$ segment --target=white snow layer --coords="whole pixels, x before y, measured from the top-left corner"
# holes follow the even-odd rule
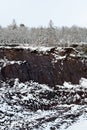
[[[87,119],[84,119],[84,117],[82,115],[79,120],[68,128],[65,130],[87,130]]]
[[[65,98],[61,96],[56,97],[52,99],[46,99],[46,93],[49,92],[51,93],[55,90],[46,85],[42,85],[32,81],[30,82],[23,83],[19,83],[19,81],[20,80],[16,79],[15,80],[13,87],[11,87],[5,83],[2,84],[3,87],[0,87],[0,129],[3,130],[17,130],[21,129],[42,130],[87,130],[87,105],[81,105],[71,104],[69,105],[65,104],[61,104],[61,102]],[[76,92],[81,88],[82,92],[87,86],[87,79],[83,78],[82,77],[78,85],[73,85],[70,83],[65,82],[64,85],[65,86],[59,86],[60,91],[61,89],[61,94],[62,94],[62,89],[66,88],[63,91],[70,91],[71,93],[71,89]],[[29,100],[31,105],[39,105],[38,106],[43,103],[44,104],[50,104],[55,101],[57,101],[58,104],[59,99],[60,101],[59,103],[56,107],[55,105],[50,108],[52,109],[46,110],[38,108],[38,110],[34,111],[32,106],[32,110],[26,107],[29,105],[29,102],[27,105],[27,103]],[[78,100],[80,98],[78,94],[76,94],[76,95],[71,98],[73,98]],[[42,93],[43,98],[39,97],[41,94]],[[29,128],[26,128],[26,127],[28,123]],[[67,96],[66,94],[66,99],[64,100],[67,100]],[[58,127],[59,124],[59,129]],[[79,114],[79,118],[78,116]]]

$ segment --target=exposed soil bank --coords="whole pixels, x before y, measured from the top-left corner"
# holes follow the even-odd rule
[[[15,78],[19,78],[19,80],[23,82],[31,80],[44,84],[49,84],[47,85],[53,86],[58,84],[62,85],[64,82],[65,81],[77,84],[81,78],[82,77],[87,78],[87,59],[85,58],[74,56],[75,57],[70,56],[71,50],[70,51],[68,47],[66,50],[59,52],[55,51],[55,49],[52,49],[48,52],[43,54],[42,52],[38,52],[37,50],[31,51],[29,50],[31,49],[15,48],[0,48],[0,59],[4,59],[5,61],[5,58],[9,60],[10,61],[23,61],[19,64],[16,62],[15,62],[12,64],[10,64],[10,63],[4,66],[1,66],[3,64],[0,64],[1,68],[0,77],[1,80],[3,80]],[[67,56],[64,58],[57,58],[57,61],[55,58],[54,54],[56,53],[56,55],[60,53],[61,56]],[[54,61],[56,60],[56,62]],[[74,52],[73,53],[74,55]]]

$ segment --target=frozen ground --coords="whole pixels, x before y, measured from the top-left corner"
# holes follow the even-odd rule
[[[61,86],[59,85],[54,86],[56,87],[50,87],[44,84],[39,84],[35,82],[32,81],[23,83],[21,81],[20,83],[18,79],[11,79],[5,82],[1,81],[0,82],[0,130],[87,130],[87,83],[87,79],[83,78],[81,78],[79,82],[80,83],[76,85],[66,82]],[[66,52],[64,56],[60,55],[60,52],[66,51],[66,47],[64,51],[61,47],[56,48],[50,47],[30,47],[26,45],[27,46],[19,46],[15,48],[19,48],[28,49],[31,51],[36,51],[40,52],[45,53],[51,52],[53,54],[54,58],[52,62],[56,62],[58,59],[62,59],[66,58],[67,54]],[[26,62],[27,61],[9,61],[5,56],[4,59],[0,59],[0,66],[1,68],[6,66],[7,65],[16,63],[19,64]],[[76,57],[82,56],[82,51],[81,53],[74,49],[74,53],[70,53],[70,56],[73,57],[78,56]],[[10,47],[5,47],[8,48],[12,48]],[[71,49],[73,48],[68,48]],[[86,57],[87,59],[87,54]]]
[[[0,130],[74,130],[86,130],[87,122],[87,79],[82,78],[79,82],[79,84],[77,85],[73,85],[70,83],[65,82],[63,86],[61,86],[57,85],[56,87],[52,88],[46,85],[39,84],[35,82],[32,81],[23,83],[19,83],[19,79],[11,79],[10,81],[4,82],[0,82]]]
[[[87,119],[82,116],[81,116],[79,120],[78,119],[77,123],[75,123],[67,129],[65,130],[87,130]]]

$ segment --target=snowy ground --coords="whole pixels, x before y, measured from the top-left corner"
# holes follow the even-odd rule
[[[83,116],[81,116],[78,121],[71,126],[67,129],[65,130],[87,130],[87,118],[86,118]]]
[[[18,79],[12,79],[8,81],[4,82],[0,81],[0,130],[86,130],[87,128],[87,79],[81,78],[78,85],[74,85],[70,83],[64,82],[63,86],[57,85],[53,87],[52,88],[44,84],[43,85],[32,81],[23,83],[20,83]],[[21,48],[28,49],[31,51],[37,50],[37,51],[45,53],[54,50],[54,58],[52,62],[56,62],[59,59],[66,58],[66,53],[63,57],[58,52],[63,51],[62,48],[54,48],[56,49],[49,47],[31,47],[27,46],[23,47],[21,45]],[[25,62],[27,61],[9,61],[5,56],[4,59],[0,59],[0,64],[1,68],[4,67],[9,64],[13,64],[15,63],[20,64]],[[70,54],[70,56],[78,56],[81,54],[75,50],[74,54]],[[19,46],[15,48],[20,48],[20,46]]]
[[[77,85],[73,85],[70,83],[65,82],[63,86],[58,85],[54,88],[50,88],[49,86],[43,84],[43,85],[37,83],[32,81],[23,83],[19,83],[18,79],[11,79],[10,81],[4,82],[0,82],[0,130],[66,130],[86,130],[87,122],[87,79],[82,78],[79,82],[79,84]]]

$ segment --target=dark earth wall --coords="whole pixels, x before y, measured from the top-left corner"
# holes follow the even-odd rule
[[[14,78],[19,78],[19,80],[23,82],[31,80],[44,84],[47,84],[51,86],[54,86],[58,84],[58,85],[62,85],[64,82],[65,81],[70,82],[76,84],[78,83],[81,78],[82,77],[87,78],[87,60],[83,58],[75,58],[68,56],[68,57],[64,59],[60,59],[55,63],[52,62],[53,58],[54,58],[52,53],[50,52],[46,54],[39,53],[36,51],[31,52],[30,50],[26,49],[21,49],[15,48],[11,49],[1,48],[0,51],[0,59],[4,59],[5,56],[8,60],[13,61],[11,60],[18,61],[25,61],[24,63],[20,64],[15,63],[13,64],[9,64],[6,66],[1,68],[0,77],[1,80],[4,80]]]

